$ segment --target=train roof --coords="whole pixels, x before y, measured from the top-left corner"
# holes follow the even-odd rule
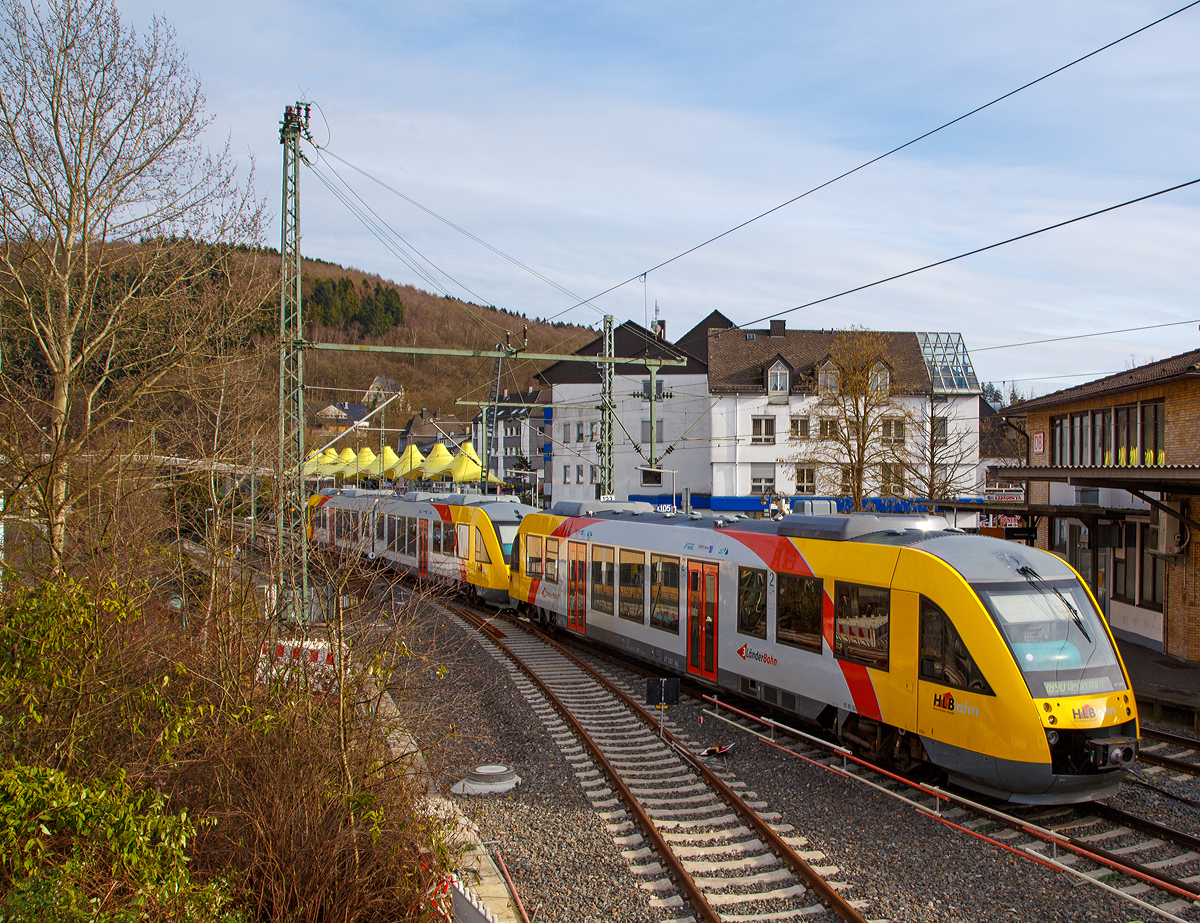
[[[417,491],[399,492],[385,489],[328,488],[321,490],[320,495],[381,500],[399,500],[409,502],[422,502],[477,507],[487,512],[490,517],[495,518],[497,514],[504,518],[509,518],[509,511],[515,511],[517,520],[530,512],[541,512],[537,508],[521,503],[519,498],[511,495],[490,495]]]

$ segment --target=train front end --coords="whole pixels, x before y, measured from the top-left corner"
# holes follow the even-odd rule
[[[992,670],[1009,698],[1008,756],[1003,746],[990,748],[996,756],[981,766],[978,753],[962,753],[950,742],[934,742],[929,751],[950,775],[970,787],[1023,803],[1068,803],[1103,798],[1115,793],[1132,768],[1138,749],[1138,719],[1136,701],[1114,640],[1093,596],[1074,570],[1053,554],[992,539],[977,538],[967,541],[933,539],[918,546],[953,567],[969,585],[998,633]]]

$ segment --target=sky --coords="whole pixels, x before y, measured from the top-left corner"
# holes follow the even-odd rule
[[[645,323],[658,305],[672,339],[716,309],[741,325],[862,284],[1200,177],[1200,5],[642,278],[644,271],[877,155],[1179,8],[1186,0],[929,3],[641,3],[408,2],[118,2],[125,20],[141,28],[156,14],[171,23],[206,94],[214,147],[229,141],[273,216],[266,243],[278,246],[281,157],[277,128],[285,105],[301,98],[314,102],[311,157],[332,182],[340,175],[387,224],[441,271],[436,284],[452,295],[537,316],[597,325],[604,313]],[[1200,185],[785,316],[789,328],[847,327],[962,332],[981,380],[1014,382],[1025,393],[1040,394],[1200,346],[1200,190]],[[307,169],[301,175],[302,252],[428,289],[434,288],[381,244]],[[327,155],[335,154],[578,296],[573,299]],[[1046,338],[1186,320],[1178,327],[1017,348],[990,348]],[[632,278],[591,305],[571,306]]]

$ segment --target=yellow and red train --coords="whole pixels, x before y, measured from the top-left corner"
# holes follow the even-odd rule
[[[647,504],[563,503],[550,512],[478,498],[458,503],[368,498],[363,490],[329,497],[321,509],[389,511],[411,501],[416,519],[475,527],[487,561],[437,568],[431,556],[424,573],[467,582],[478,596],[515,607],[540,621],[715,687],[739,691],[828,728],[858,752],[905,770],[930,765],[963,787],[1021,803],[1065,803],[1109,796],[1125,778],[1138,750],[1137,705],[1112,635],[1089,590],[1065,562],[1046,552],[954,530],[941,517],[903,514],[794,515],[767,521],[654,512]],[[394,562],[422,574],[419,561],[396,553]],[[359,528],[378,531],[377,519]]]

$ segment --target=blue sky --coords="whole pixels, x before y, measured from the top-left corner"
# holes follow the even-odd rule
[[[280,161],[277,126],[284,105],[305,92],[325,112],[313,135],[335,152],[582,296],[590,296],[903,141],[1181,6],[1178,2],[774,3],[347,3],[271,2],[139,3],[120,3],[135,25],[157,12],[172,22],[208,97],[215,144],[230,136],[236,153],[257,159],[257,190],[277,215]],[[657,300],[674,336],[716,308],[743,323],[874,279],[1200,176],[1200,10],[1199,6],[1005,102],[612,294],[567,316],[594,325],[602,312],[640,321]],[[873,328],[962,331],[982,379],[1016,379],[1037,394],[1086,379],[1025,380],[1041,376],[1110,372],[1200,344],[1196,325],[1006,351],[984,347],[1073,333],[1200,318],[1200,192],[1188,190],[789,316],[789,327],[869,326]],[[376,211],[427,257],[487,302],[541,317],[571,307],[569,298],[333,162]],[[302,177],[303,252],[426,287],[308,173]],[[444,278],[450,292],[471,296]]]

